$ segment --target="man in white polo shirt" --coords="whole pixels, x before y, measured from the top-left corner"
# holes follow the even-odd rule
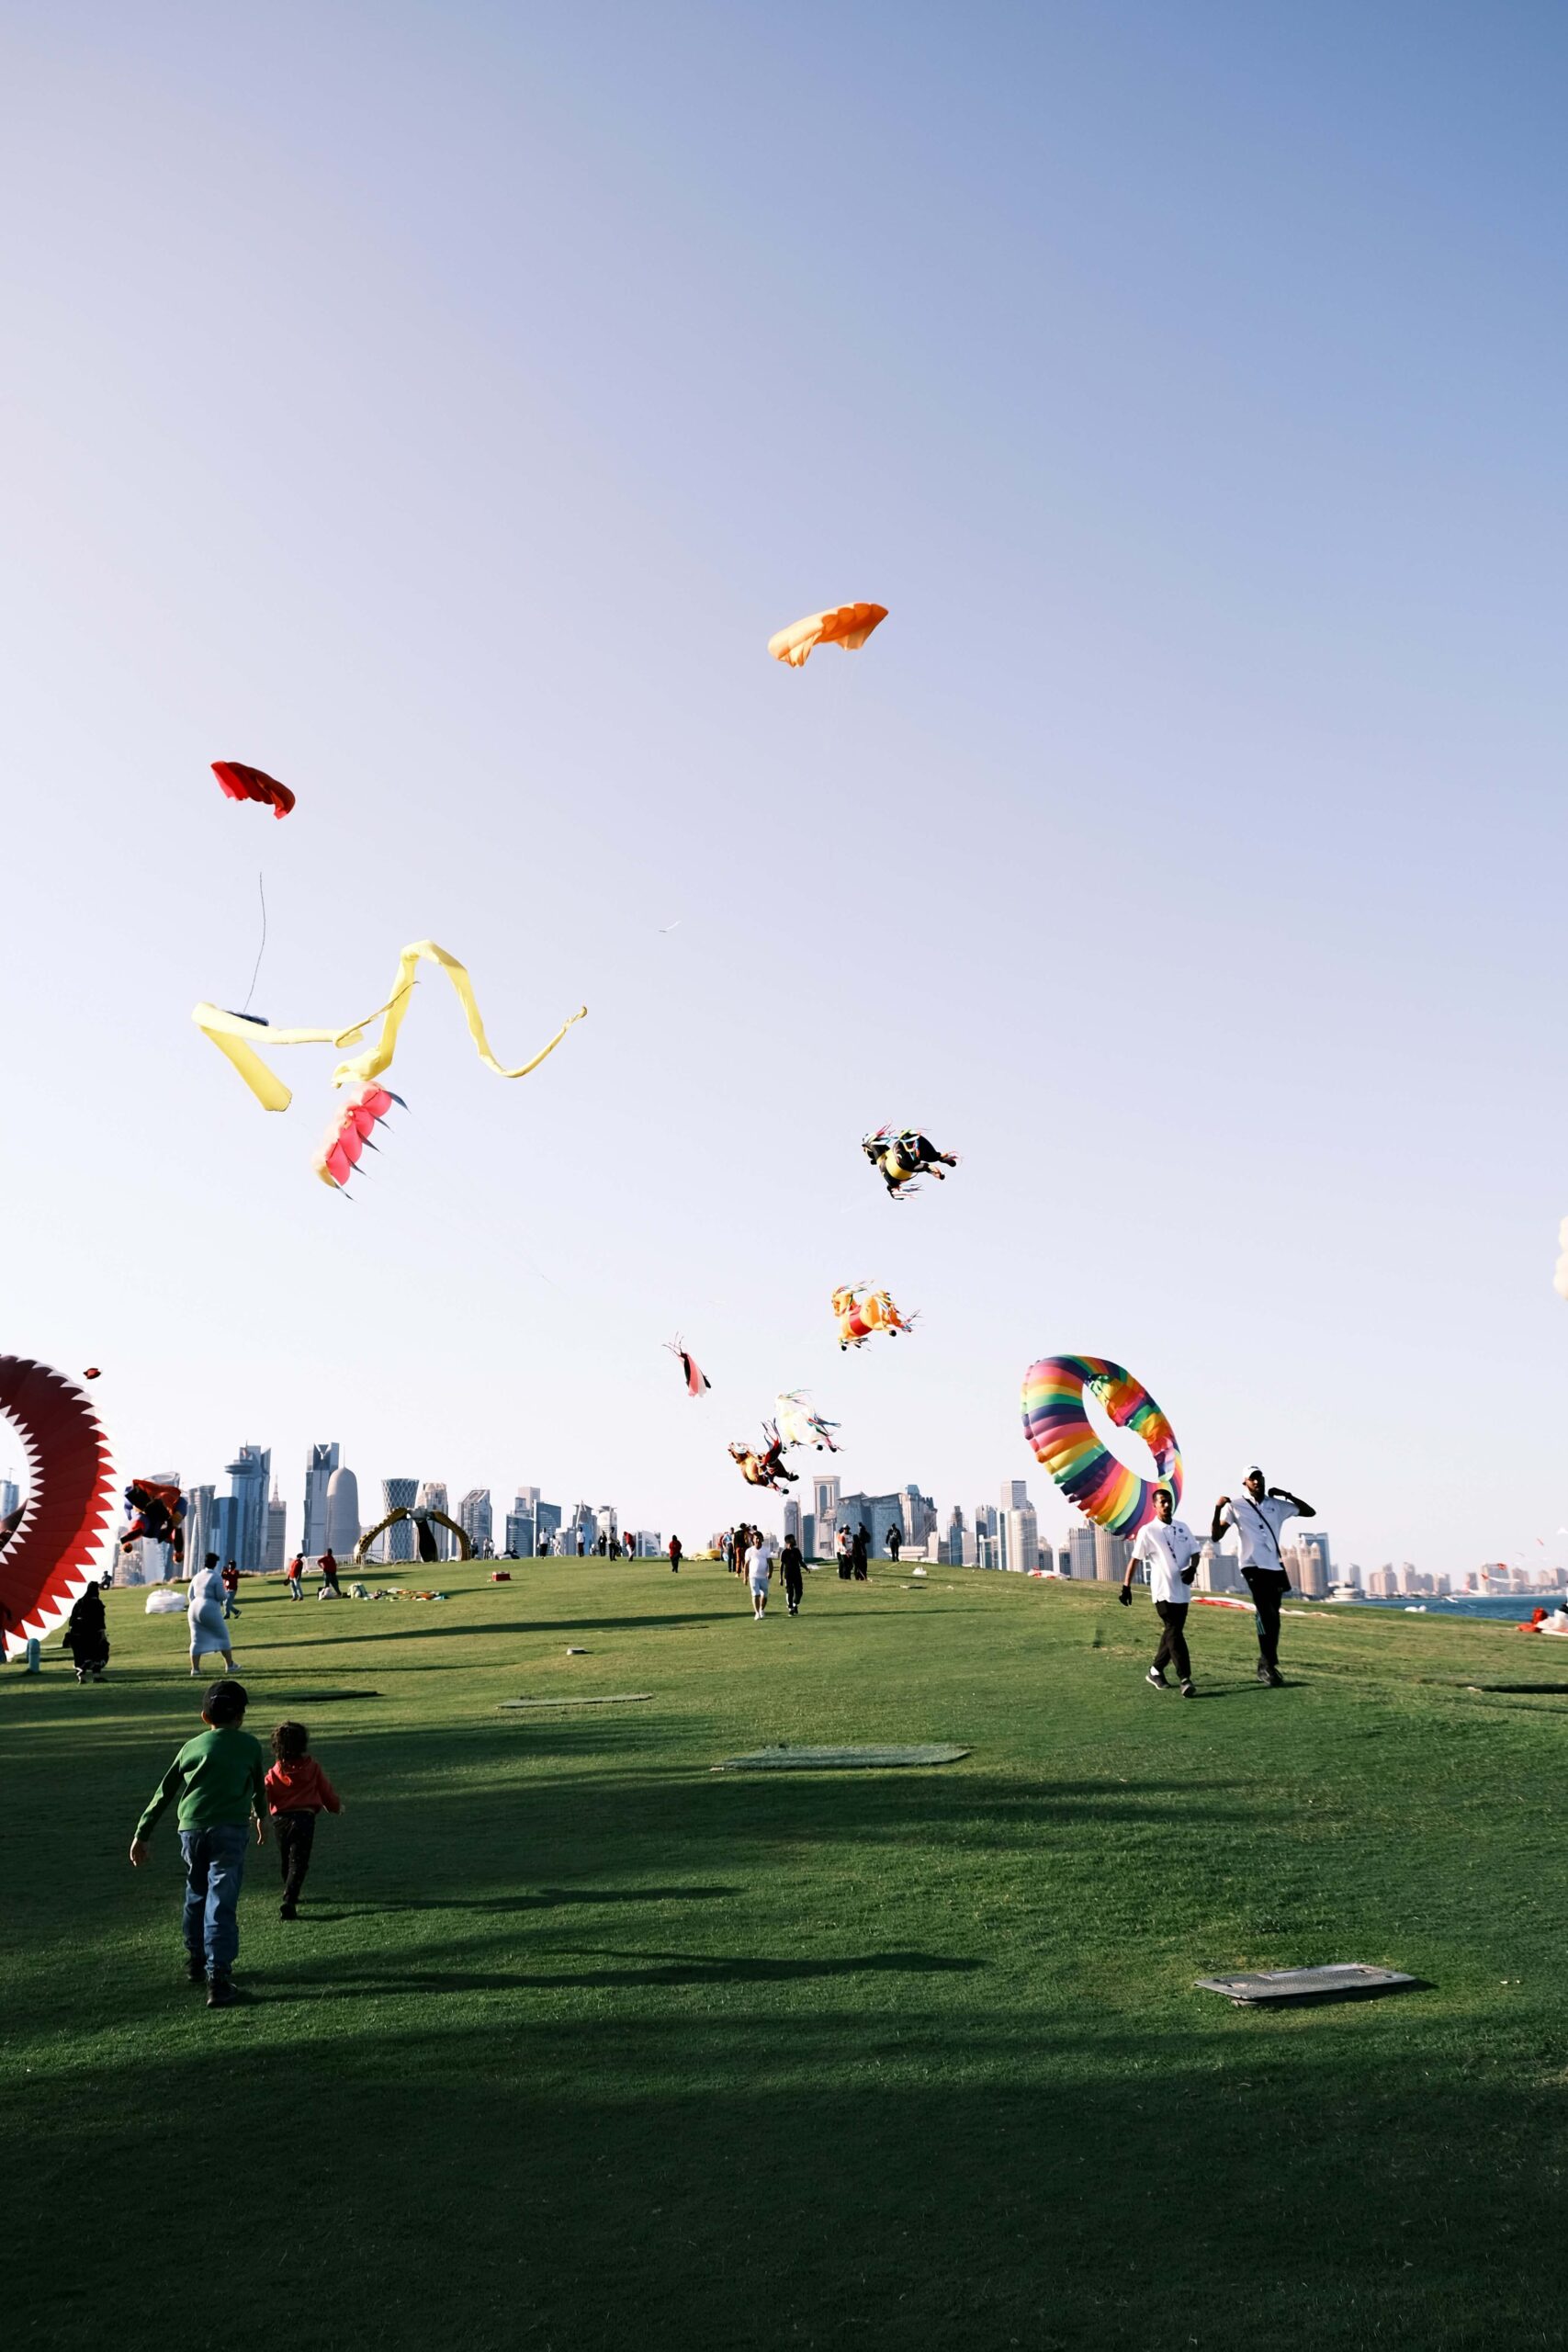
[[[1129,1557],[1120,1596],[1122,1604],[1131,1606],[1133,1571],[1139,1563],[1145,1565],[1150,1595],[1163,1627],[1160,1644],[1145,1679],[1157,1690],[1168,1690],[1164,1669],[1168,1663],[1175,1664],[1183,1698],[1196,1697],[1184,1629],[1189,1609],[1189,1589],[1195,1575],[1200,1545],[1190,1528],[1174,1517],[1171,1491],[1161,1486],[1155,1494],[1156,1519],[1141,1529]]]
[[[1279,1487],[1266,1488],[1263,1473],[1256,1464],[1247,1471],[1242,1496],[1233,1498],[1222,1495],[1215,1506],[1210,1540],[1217,1544],[1227,1528],[1235,1527],[1239,1538],[1241,1572],[1253,1598],[1259,1654],[1257,1674],[1259,1682],[1277,1688],[1283,1682],[1277,1661],[1282,1599],[1291,1589],[1280,1550],[1280,1529],[1292,1516],[1314,1517],[1314,1508],[1291,1491]]]

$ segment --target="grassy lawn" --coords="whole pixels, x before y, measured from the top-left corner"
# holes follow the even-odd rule
[[[243,2007],[210,2015],[183,1979],[173,1816],[141,1874],[125,1859],[137,1812],[197,1714],[178,1619],[146,1619],[136,1592],[110,1596],[111,1679],[79,1690],[51,1644],[42,1678],[1,1674],[0,2063],[9,2341],[54,2346],[412,2346],[1032,2347],[1556,2346],[1562,2336],[1567,1648],[1479,1624],[1372,1613],[1285,1619],[1285,1690],[1255,1686],[1247,1619],[1195,1609],[1196,1705],[1143,1686],[1156,1621],[1097,1590],[934,1568],[924,1589],[884,1568],[868,1588],[812,1577],[802,1618],[758,1626],[720,1566],[524,1565],[506,1587],[453,1567],[446,1605],[290,1605],[281,1583],[250,1587],[234,1636],[257,1734],[299,1713],[349,1810],[321,1826],[301,1921],[278,1922],[275,1849],[252,1856],[242,1914]],[[1303,2012],[1244,2012],[1190,1988],[1198,1973],[1345,1958],[1411,1970],[1423,1990]],[[714,1761],[760,1743],[967,1741],[967,1760],[920,1772],[715,1776]],[[510,1696],[651,1691],[647,1705],[505,1713]]]

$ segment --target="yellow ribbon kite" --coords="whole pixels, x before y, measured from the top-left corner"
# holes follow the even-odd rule
[[[401,952],[394,990],[385,1004],[344,1029],[278,1029],[205,1002],[197,1005],[191,1017],[205,1035],[229,1059],[266,1111],[286,1111],[292,1093],[261,1058],[255,1044],[277,1046],[327,1043],[340,1048],[359,1043],[372,1022],[382,1019],[378,1042],[333,1070],[333,1086],[374,1080],[389,1068],[414,983],[414,968],[421,960],[432,961],[446,971],[463,1007],[470,1033],[481,1061],[499,1077],[514,1080],[530,1074],[552,1052],[573,1024],[586,1015],[586,1006],[570,1017],[543,1048],[523,1066],[508,1069],[499,1062],[491,1049],[466,967],[434,941],[425,940],[405,947]]]

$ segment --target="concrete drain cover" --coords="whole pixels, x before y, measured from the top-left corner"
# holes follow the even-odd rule
[[[716,1771],[792,1770],[796,1771],[830,1770],[939,1765],[957,1760],[971,1753],[969,1747],[946,1744],[891,1747],[773,1747],[725,1759],[711,1769]]]
[[[1410,1974],[1363,1963],[1341,1963],[1312,1967],[1259,1972],[1196,1980],[1196,1987],[1223,1995],[1237,2006],[1364,1996],[1409,1987],[1419,1981]]]

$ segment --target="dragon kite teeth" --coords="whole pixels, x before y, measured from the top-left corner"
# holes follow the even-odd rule
[[[14,1423],[28,1457],[28,1499],[14,1518],[0,1521],[0,1657],[16,1654],[66,1622],[72,1603],[88,1583],[87,1566],[100,1544],[112,1505],[114,1476],[105,1434],[85,1395],[62,1374],[33,1360],[0,1354],[0,1412]]]

